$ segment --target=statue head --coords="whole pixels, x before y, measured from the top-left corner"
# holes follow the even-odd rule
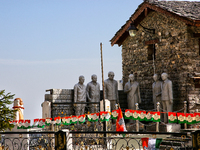
[[[158,76],[159,75],[155,74],[154,73],[153,78],[155,82],[158,81]]]
[[[93,82],[97,82],[97,75],[93,74],[91,77],[92,81]]]
[[[113,80],[114,78],[114,72],[110,71],[109,73],[108,71],[108,76],[110,80]]]
[[[79,76],[79,83],[82,84],[83,84],[85,79],[84,76],[80,75],[82,76]]]
[[[129,81],[134,81],[135,79],[134,74],[130,74],[129,77]]]
[[[14,106],[22,106],[23,104],[23,102],[21,98],[15,98],[14,101]]]
[[[162,73],[161,77],[164,82],[168,77],[168,74],[166,73]]]

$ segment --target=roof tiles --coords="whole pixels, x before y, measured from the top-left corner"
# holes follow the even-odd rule
[[[161,1],[156,0],[152,1],[146,1],[161,8],[176,14],[180,16],[188,18],[194,20],[200,20],[200,2],[198,1]]]

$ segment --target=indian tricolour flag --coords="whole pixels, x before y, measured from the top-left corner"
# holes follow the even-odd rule
[[[200,113],[194,113],[195,122],[198,123],[200,122]]]
[[[139,117],[139,121],[145,121],[146,115],[146,111],[142,111],[138,110]]]
[[[186,120],[185,113],[177,113],[178,119],[178,123],[186,123]]]
[[[33,122],[32,128],[36,126],[36,125],[39,121],[39,119],[34,119],[34,124]]]
[[[83,115],[78,116],[79,124],[81,124],[85,122],[85,119],[86,115],[85,114]]]
[[[141,138],[142,142],[143,149],[146,150],[155,150],[155,149],[159,148],[162,141],[162,139],[160,138]]]
[[[111,112],[106,112],[108,111],[104,112],[106,111],[101,111],[100,114],[100,120],[101,122],[105,121],[109,121],[109,120],[111,116]]]
[[[71,117],[62,117],[62,123],[65,125],[70,125],[71,123]]]
[[[156,122],[160,122],[160,112],[153,112],[153,117],[152,115],[153,120],[151,121]]]
[[[133,110],[133,118],[131,119],[135,120],[139,120],[139,114],[137,110]]]
[[[11,121],[9,121],[9,123],[11,126],[11,128],[14,128],[15,124],[13,120]]]
[[[152,121],[153,120],[152,115],[153,117],[153,112],[150,111],[146,114],[145,121]]]
[[[24,127],[22,128],[27,129],[31,128],[30,124],[31,120],[25,120],[24,123]]]
[[[52,120],[52,118],[46,118],[45,124],[48,126],[51,124]]]
[[[42,118],[41,120],[40,118],[37,126],[39,128],[44,128],[45,126],[45,119]]]
[[[16,120],[12,121],[13,124],[16,125],[18,124],[18,120]]]
[[[59,116],[57,117],[55,117],[54,120],[56,125],[60,125],[61,123],[61,117]]]
[[[117,118],[119,114],[119,110],[112,110],[111,118],[113,119],[117,119]]]
[[[78,121],[78,116],[72,116],[71,119],[71,123],[76,124]]]
[[[129,109],[126,109],[125,112],[125,119],[133,119],[133,110]]]
[[[28,120],[19,120],[18,124],[19,122],[17,129],[27,129],[31,128],[30,123],[32,121]]]
[[[171,123],[177,123],[177,117],[175,112],[168,112],[168,122]]]
[[[19,120],[18,123],[17,129],[23,129],[24,127],[24,120]]]
[[[194,116],[194,114],[190,113],[186,113],[186,123],[189,124],[194,124],[196,122]]]
[[[89,121],[93,122],[97,122],[99,118],[99,113],[91,113],[93,114],[88,114],[87,116]]]
[[[120,107],[119,109],[119,113],[116,123],[116,131],[119,132],[127,132],[124,120],[123,115]]]

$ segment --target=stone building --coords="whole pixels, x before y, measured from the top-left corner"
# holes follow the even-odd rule
[[[49,89],[45,91],[51,93],[45,94],[44,98],[44,102],[41,104],[42,108],[42,118],[54,118],[59,116],[62,117],[68,116],[75,115],[74,111],[75,107],[73,106],[74,100],[74,90],[72,89]],[[119,88],[118,93],[119,91],[119,99],[123,101],[120,102],[122,108],[126,109],[127,108],[126,101],[126,94],[124,94],[123,90],[120,90],[121,86],[117,87]],[[103,92],[101,89],[100,94],[100,98],[102,101],[103,97]],[[86,112],[89,111],[89,107],[87,105],[85,110]]]
[[[189,108],[192,108],[194,102],[198,102],[200,97],[200,77],[198,72],[200,72],[200,2],[194,1],[168,1],[148,0],[144,0],[144,2],[138,6],[137,10],[133,13],[127,22],[119,29],[111,40],[111,45],[118,44],[118,46],[122,46],[122,56],[123,78],[123,83],[127,82],[129,73],[134,73],[138,82],[140,83],[140,87],[142,103],[139,108],[148,109],[153,108],[152,101],[152,90],[153,76],[154,72],[160,75],[164,72],[169,73],[169,78],[173,83],[174,111],[181,109],[184,101],[188,101]],[[130,37],[127,30],[131,24],[132,22],[138,30],[134,37]],[[149,29],[155,29],[155,33],[151,32],[154,30],[147,30]]]

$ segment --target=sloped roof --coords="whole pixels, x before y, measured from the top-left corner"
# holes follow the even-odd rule
[[[187,24],[189,25],[196,26],[200,26],[200,1],[168,1],[148,0],[144,0],[144,2],[138,6],[138,7],[134,13],[121,28],[121,29],[118,30],[115,35],[110,41],[112,46],[115,44],[117,44],[120,46],[122,43],[129,35],[127,31],[128,27],[130,26],[131,22],[134,22],[135,26],[136,26],[147,16],[149,12],[154,11],[155,11],[159,12],[168,16],[170,16],[182,21]]]
[[[152,1],[151,4],[153,4],[166,10],[176,14],[180,16],[188,18],[194,20],[200,20],[200,2],[194,1]]]

